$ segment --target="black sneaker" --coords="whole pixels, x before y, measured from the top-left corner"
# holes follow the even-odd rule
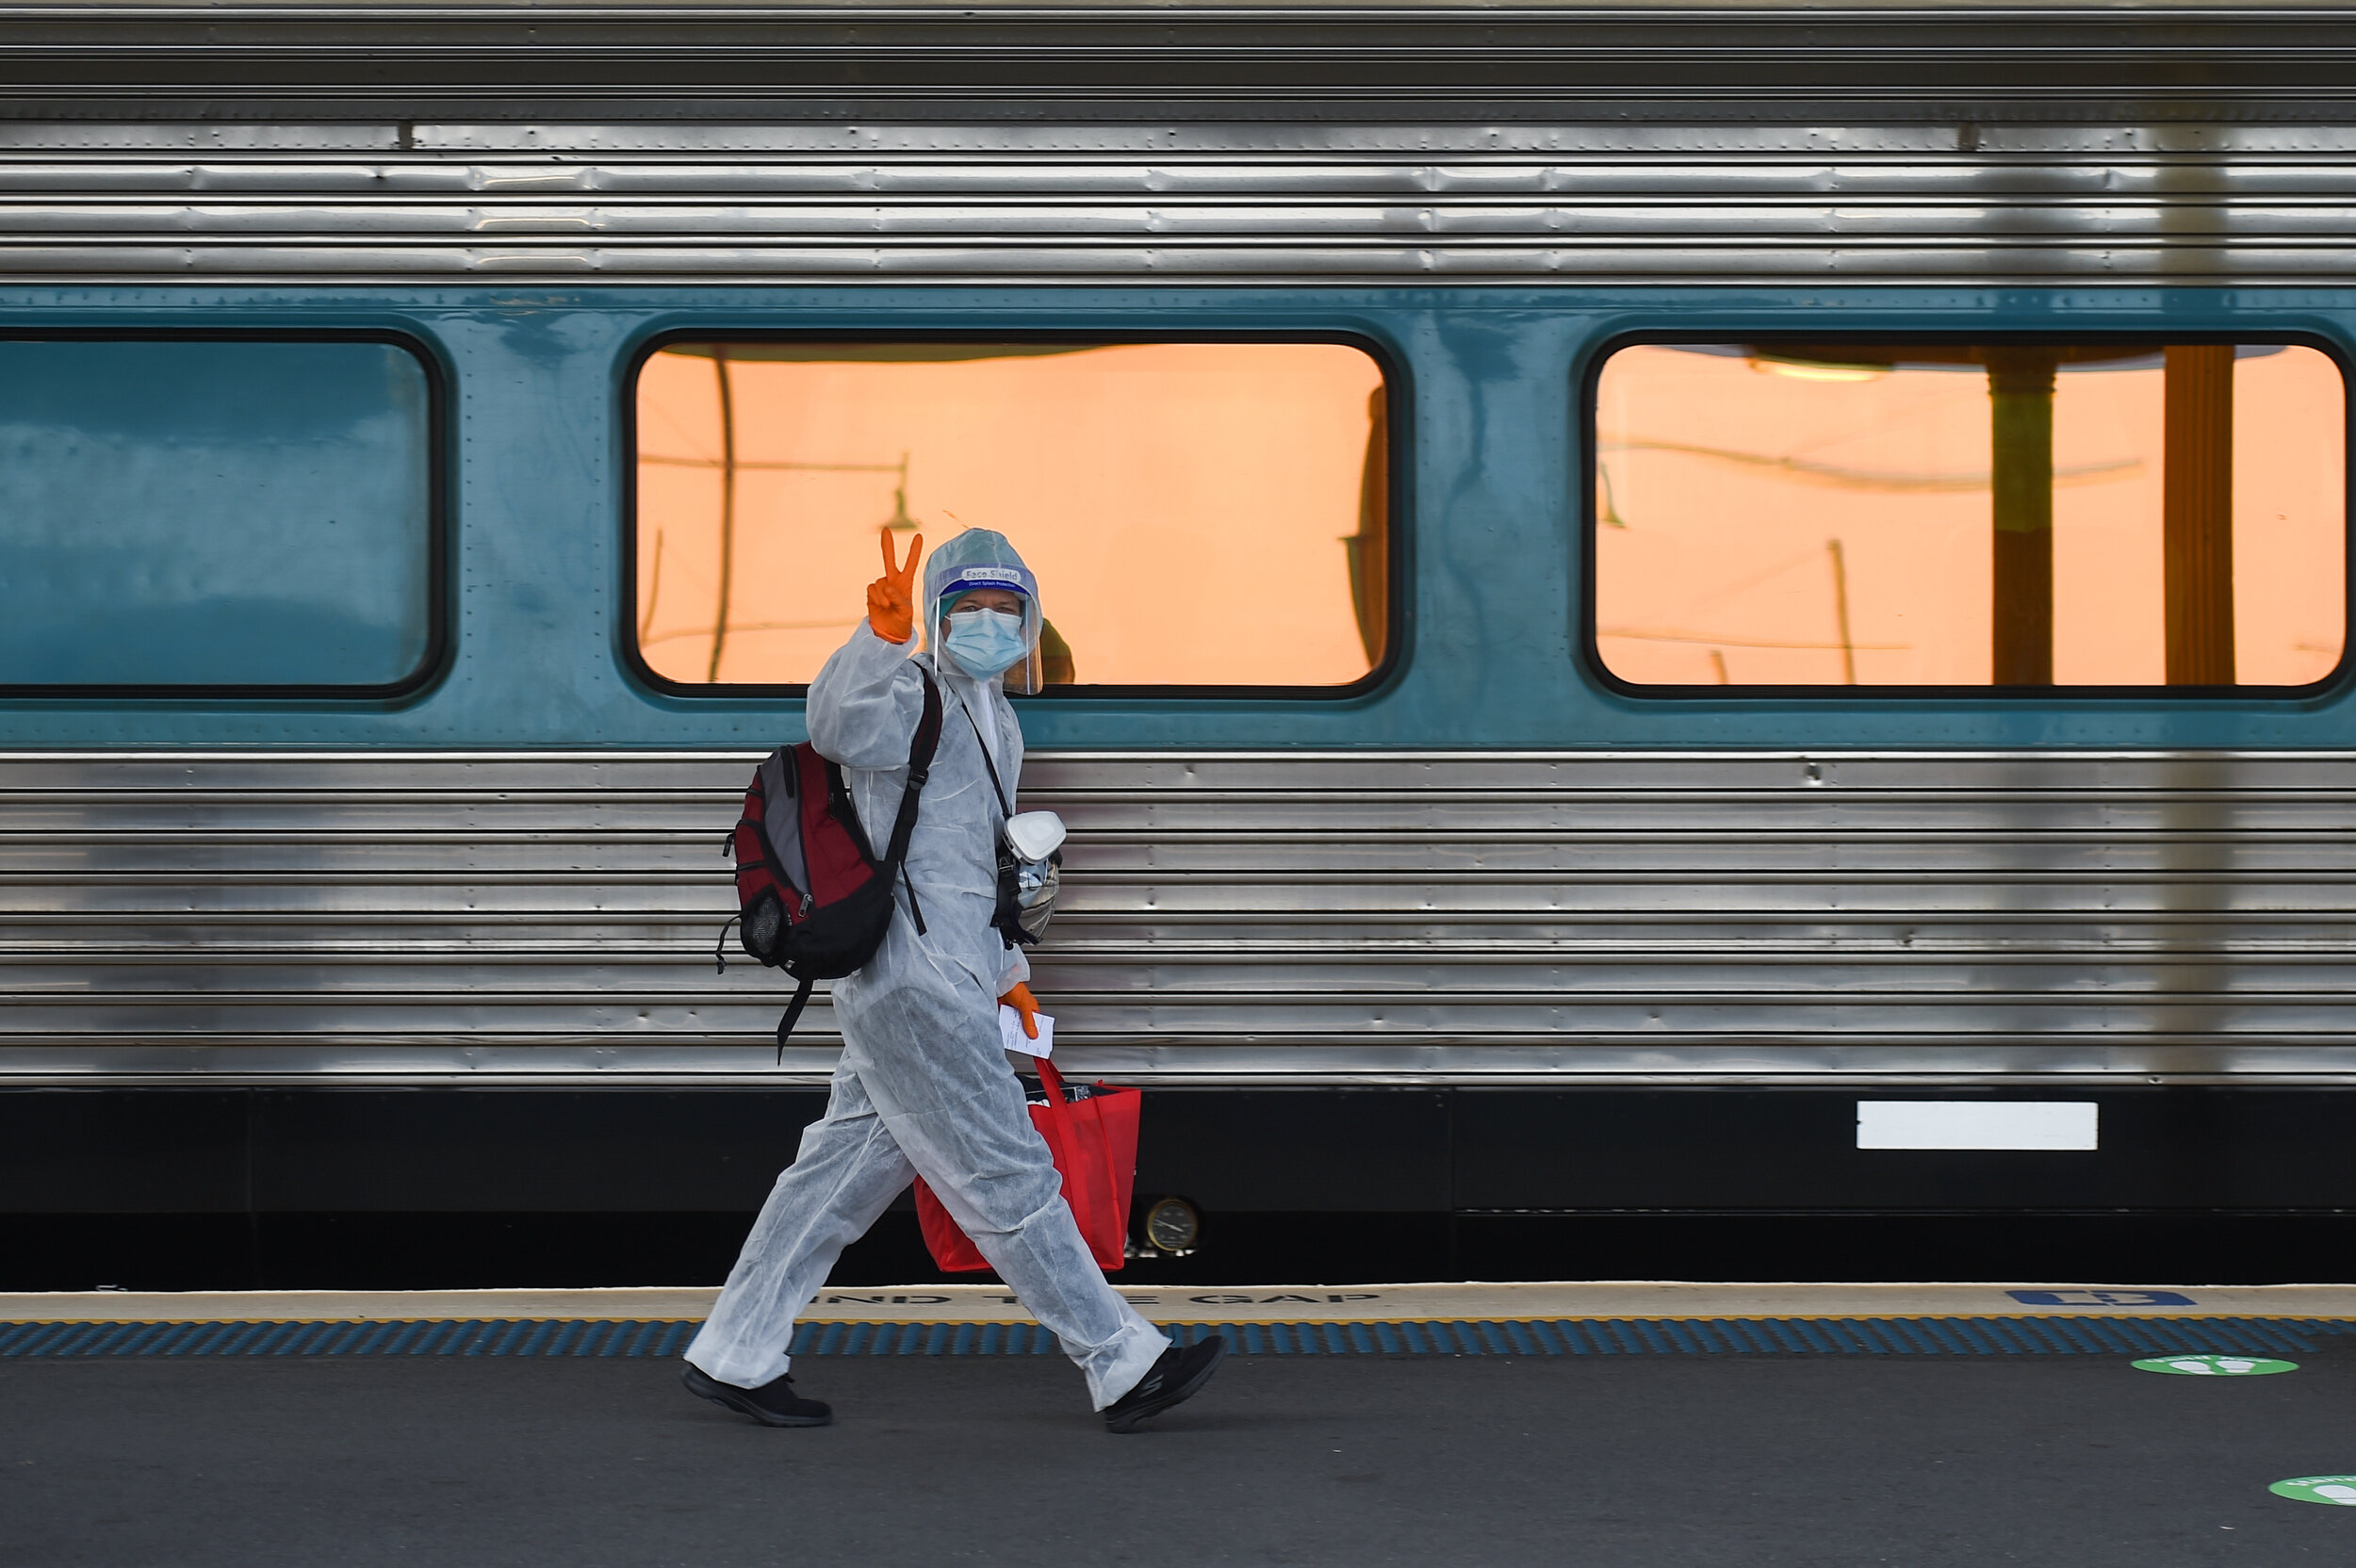
[[[818,1427],[831,1424],[831,1407],[823,1402],[797,1397],[791,1387],[791,1376],[780,1377],[758,1388],[747,1389],[719,1381],[690,1364],[683,1369],[682,1381],[690,1393],[747,1415],[762,1425],[772,1427]]]
[[[1178,1405],[1201,1389],[1222,1361],[1226,1348],[1222,1336],[1213,1334],[1189,1347],[1173,1346],[1163,1353],[1134,1388],[1104,1412],[1107,1429],[1117,1433],[1131,1432],[1139,1422]]]

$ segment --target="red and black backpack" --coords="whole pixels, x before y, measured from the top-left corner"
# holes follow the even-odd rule
[[[937,743],[943,711],[938,689],[920,665],[924,706],[909,749],[908,779],[885,855],[877,860],[846,789],[843,770],[806,742],[774,751],[761,764],[747,790],[743,816],[722,844],[723,855],[733,854],[741,913],[731,919],[745,953],[765,966],[781,967],[800,983],[776,1031],[780,1054],[818,980],[844,977],[862,968],[881,945],[892,916],[892,882],[902,871]],[[713,953],[720,972],[725,970],[726,925]],[[925,928],[910,885],[910,907],[920,932]]]

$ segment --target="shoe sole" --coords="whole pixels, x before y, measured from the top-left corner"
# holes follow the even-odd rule
[[[1117,1424],[1108,1418],[1107,1430],[1116,1433],[1133,1432],[1138,1423],[1166,1412],[1187,1399],[1202,1388],[1223,1362],[1227,1348],[1222,1338],[1216,1355],[1186,1382],[1122,1417]]]
[[[766,1410],[743,1392],[711,1378],[691,1365],[681,1379],[688,1390],[698,1396],[747,1416],[763,1426],[775,1428],[809,1428],[829,1426],[832,1420],[831,1412],[821,1417],[788,1415]]]

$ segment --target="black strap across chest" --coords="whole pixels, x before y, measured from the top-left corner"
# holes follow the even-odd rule
[[[978,727],[978,724],[960,694],[958,704],[973,733],[1004,817],[1012,817],[1011,804],[994,765],[990,749]]]
[[[887,874],[905,859],[919,810],[919,796],[928,777],[940,736],[942,710],[939,689],[920,664],[916,668],[923,686],[923,711],[911,741],[907,782],[882,862]]]

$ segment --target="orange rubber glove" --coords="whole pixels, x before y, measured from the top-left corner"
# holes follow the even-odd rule
[[[1024,982],[1018,982],[999,999],[1001,1004],[1014,1008],[1020,1015],[1025,1037],[1031,1039],[1039,1038],[1036,1020],[1039,1006]]]
[[[895,644],[907,643],[912,635],[914,578],[924,541],[921,533],[913,537],[905,564],[896,562],[891,532],[883,531],[880,536],[885,574],[867,588],[868,622],[878,637]]]

